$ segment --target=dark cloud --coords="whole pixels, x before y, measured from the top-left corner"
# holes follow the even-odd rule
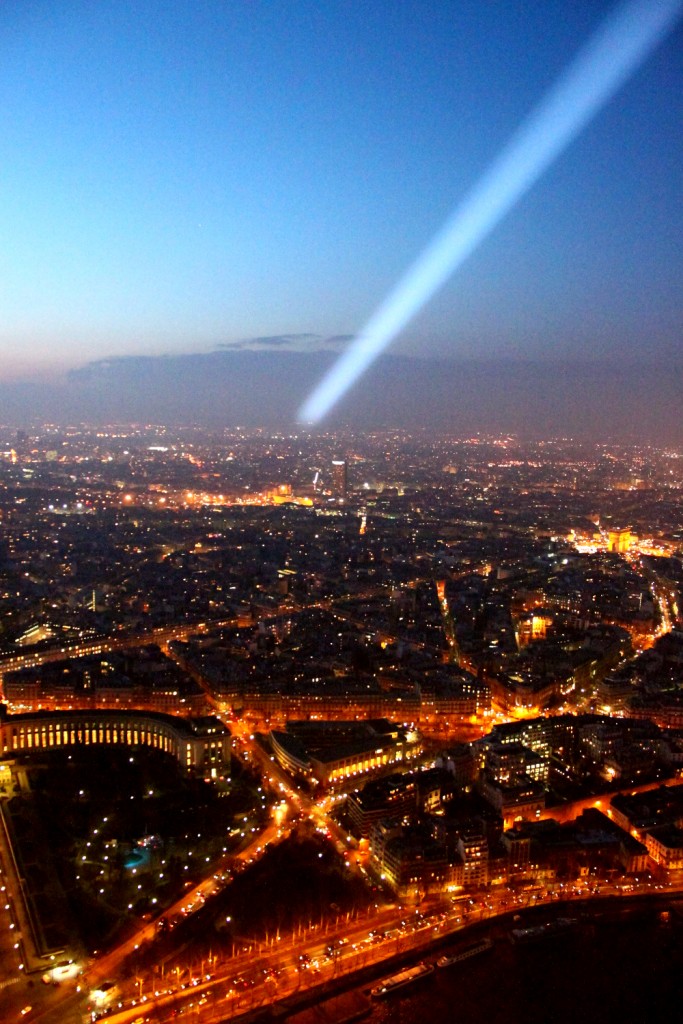
[[[496,431],[517,433],[524,437],[560,436],[602,440],[613,438],[679,444],[683,438],[680,396],[683,391],[683,364],[673,361],[665,366],[644,362],[614,366],[612,362],[439,361],[388,354],[382,355],[340,404],[324,427],[351,423],[359,429],[427,427],[455,432]],[[219,426],[249,425],[280,428],[294,424],[298,408],[336,358],[332,349],[320,346],[299,350],[265,348],[156,357],[140,356],[97,361],[71,373],[64,385],[0,384],[0,405],[5,423],[18,425],[49,420],[56,423],[90,422],[94,424],[133,422]]]
[[[313,333],[300,333],[296,334],[282,334],[271,336],[265,336],[255,337],[247,340],[243,343],[245,347],[257,346],[262,347],[283,347],[294,346],[299,344],[319,340],[320,336]]]
[[[325,338],[322,343],[326,345],[346,345],[355,339],[355,335],[351,334],[341,334],[339,335],[335,335]]]
[[[291,348],[294,352],[303,348],[310,350],[320,346],[344,346],[353,340],[354,334],[341,334],[330,336],[325,336],[315,333],[284,333],[275,335],[253,337],[233,342],[223,342],[218,344],[218,350],[227,351],[270,349],[280,348],[284,349]]]

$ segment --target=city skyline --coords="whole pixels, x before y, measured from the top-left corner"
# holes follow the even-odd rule
[[[676,444],[683,440],[680,406],[683,366],[680,361],[566,360],[439,360],[385,353],[317,429],[334,430],[350,425],[364,428],[445,431],[466,436],[474,432],[508,432],[524,438],[570,437],[593,442],[616,440]],[[42,421],[63,424],[155,423],[160,425],[223,428],[245,426],[305,433],[309,428],[296,422],[296,409],[333,362],[332,352],[244,351],[158,357],[128,357],[94,362],[71,372],[63,382],[0,382],[0,402],[4,422],[17,428],[37,428]]]
[[[664,963],[674,978],[683,885],[683,571],[681,446],[569,441],[415,431],[300,432],[131,425],[62,428],[47,423],[27,431],[0,426],[0,880],[1,1018],[58,1024],[172,1022],[182,1015],[203,1024],[312,1008],[387,1020],[373,1005],[424,978],[423,994],[406,992],[403,1007],[452,1005],[446,971],[467,959],[465,995],[475,1021],[529,1020],[524,990],[532,976],[537,1012],[570,1021],[578,990],[592,1021],[615,1017],[613,976],[602,986],[578,958],[578,949],[632,923],[637,937],[613,957],[630,976],[629,1000],[676,1007],[669,976],[643,962],[641,925],[657,919]],[[529,960],[536,943],[554,982],[539,994]],[[493,974],[510,994],[486,1000]]]
[[[411,4],[375,4],[369,13],[349,4],[248,5],[120,4],[114,12],[75,3],[61,9],[6,7],[0,44],[5,50],[0,90],[8,117],[2,143],[6,251],[2,288],[1,381],[61,381],[66,372],[99,360],[244,351],[328,353],[340,351],[572,58],[616,4],[543,5]],[[681,30],[678,26],[546,175],[399,338],[397,355],[460,360],[667,362],[676,357],[680,340],[681,139]]]
[[[0,274],[0,1021],[224,1024],[233,1020],[448,1019],[455,1004],[470,1023],[600,1021],[676,1011],[683,932],[683,355],[683,0],[207,0],[9,1],[0,8],[0,218],[4,243]]]

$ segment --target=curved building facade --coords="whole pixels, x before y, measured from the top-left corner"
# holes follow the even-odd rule
[[[225,774],[230,761],[230,732],[219,719],[210,716],[198,718],[178,718],[160,713],[127,711],[86,711],[40,712],[15,715],[9,715],[3,705],[0,709],[0,754],[5,755],[31,750],[76,745],[115,744],[129,746],[147,746],[161,750],[173,756],[183,767],[215,777]]]

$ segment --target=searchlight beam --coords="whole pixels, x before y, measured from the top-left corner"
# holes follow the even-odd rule
[[[672,29],[683,11],[683,0],[632,0],[619,6],[581,50],[560,79],[527,118],[504,149],[403,277],[302,405],[298,415],[300,422],[318,423],[464,261],[628,79]]]

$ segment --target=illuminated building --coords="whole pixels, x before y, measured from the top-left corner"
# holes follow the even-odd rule
[[[411,776],[395,775],[387,778],[368,783],[363,789],[350,794],[347,800],[347,811],[353,834],[359,837],[367,838],[374,823],[388,817],[402,819],[416,812],[418,791],[415,779]]]
[[[344,460],[332,460],[332,489],[334,496],[341,499],[345,499],[347,495],[348,483],[348,475],[347,462]]]
[[[490,772],[484,771],[479,779],[478,788],[485,800],[502,816],[505,829],[510,828],[519,820],[536,820],[545,808],[545,788],[543,784],[522,776],[508,783],[497,782]]]
[[[115,744],[130,746],[144,745],[164,751],[174,757],[183,767],[215,776],[224,775],[230,760],[230,732],[217,718],[209,717],[187,719],[152,713],[97,711],[38,712],[30,714],[9,715],[3,704],[0,708],[0,749],[4,755],[23,751],[75,745]]]
[[[54,634],[52,627],[48,624],[42,623],[35,623],[27,629],[15,640],[16,644],[20,646],[30,646],[46,639],[50,639]]]
[[[270,504],[274,505],[293,504],[310,507],[312,504],[312,499],[308,496],[298,496],[294,494],[292,486],[290,483],[279,484],[276,488],[267,490],[263,495],[254,495],[251,499],[252,503]],[[241,500],[248,501],[246,497]]]
[[[376,719],[363,722],[350,721],[320,722],[305,721],[287,722],[286,731],[271,731],[270,738],[274,754],[281,765],[293,774],[313,779],[323,785],[339,785],[350,779],[381,773],[389,768],[417,759],[423,748],[414,732],[385,719]]]
[[[564,747],[569,747],[576,741],[582,720],[573,715],[560,715],[550,718],[537,718],[524,721],[498,724],[491,729],[490,737],[503,745],[521,743],[546,758]]]
[[[608,551],[621,554],[626,553],[630,550],[632,542],[632,534],[630,528],[613,529],[608,532]]]
[[[627,672],[620,673],[617,671],[606,676],[598,682],[596,689],[596,695],[600,703],[600,710],[606,713],[624,708],[629,697],[633,695],[634,687]]]
[[[520,618],[517,624],[517,642],[520,649],[535,641],[546,639],[548,627],[552,626],[553,621],[552,616],[535,611]]]
[[[467,828],[463,829],[458,839],[458,851],[464,863],[464,872],[463,883],[465,887],[477,887],[485,885],[488,880],[488,869],[489,849],[483,823],[479,822],[471,822]]]
[[[605,717],[600,717],[588,722],[580,727],[580,736],[581,746],[596,763],[626,764],[631,763],[636,767],[635,762],[641,759],[642,755],[660,747],[660,732],[658,727],[649,720],[620,719]]]
[[[418,684],[421,698],[420,721],[426,725],[431,720],[438,724],[439,718],[445,719],[479,714],[491,708],[491,690],[487,683],[478,681],[470,673],[446,671],[443,666],[420,673]]]
[[[561,691],[561,681],[556,677],[537,678],[527,670],[494,677],[491,681],[492,702],[495,707],[508,714],[537,714],[540,709],[550,703]]]
[[[509,829],[504,831],[501,839],[503,847],[508,851],[508,864],[507,869],[509,877],[519,874],[524,875],[529,869],[531,854],[532,837],[521,822]]]
[[[63,661],[49,660],[44,665],[5,672],[2,681],[2,692],[9,711],[13,714],[41,711],[103,710],[116,711],[126,709],[197,718],[210,713],[210,706],[204,693],[195,682],[183,676],[179,669],[163,656],[155,644],[127,651],[112,651],[105,654],[78,657]]]
[[[449,861],[446,845],[433,838],[427,827],[412,825],[404,826],[396,820],[386,818],[377,822],[372,829],[370,840],[371,864],[381,880],[401,898],[418,898],[428,893],[441,892],[462,882],[461,874]]]
[[[283,722],[295,718],[299,719],[308,718],[312,721],[345,721],[353,717],[360,719],[400,716],[411,721],[420,721],[421,703],[418,693],[398,697],[394,694],[370,691],[365,693],[350,693],[345,680],[340,680],[337,686],[328,685],[323,692],[314,693],[302,688],[300,692],[288,693],[247,691],[228,695],[224,693],[218,694],[221,710],[230,715],[236,708],[248,716],[266,720],[272,719]]]
[[[484,752],[484,766],[489,771],[496,782],[505,784],[522,779],[547,783],[549,775],[549,759],[537,753],[520,742],[504,744],[489,737],[481,741]]]
[[[625,704],[624,713],[630,718],[652,722],[664,729],[683,729],[683,695],[677,692],[669,694],[639,694],[628,699]]]
[[[313,678],[292,679],[286,690],[275,680],[262,680],[258,689],[249,681],[213,678],[209,683],[222,714],[241,713],[267,728],[283,726],[286,721],[309,719],[313,721],[387,718],[394,721],[413,722],[423,731],[445,732],[461,724],[465,718],[491,709],[491,697],[488,685],[451,666],[440,665],[413,675],[393,675],[390,671],[379,673],[377,679],[353,678],[342,669],[338,676],[331,674],[337,664],[320,665]],[[198,659],[193,655],[185,664],[198,666]],[[226,677],[227,671],[223,661],[218,669]],[[279,588],[284,590],[284,582],[279,579]]]
[[[39,679],[22,677],[19,672],[4,679],[2,687],[9,710],[14,714],[42,711],[99,710],[111,710],[116,711],[126,709],[187,717],[200,717],[209,711],[210,705],[202,691],[170,685],[145,686],[141,685],[106,685],[101,681],[92,684],[90,689],[78,691],[70,686],[61,687],[43,682]]]
[[[646,832],[661,825],[676,825],[683,820],[683,784],[668,786],[663,786],[640,793],[626,794],[618,794],[613,797],[610,804],[610,816],[622,829],[641,839]]]
[[[649,829],[644,835],[644,842],[650,856],[655,863],[667,871],[683,871],[683,830],[673,825],[664,825]]]
[[[423,813],[440,813],[444,805],[453,799],[455,787],[453,778],[447,770],[438,767],[434,767],[419,772],[417,776],[419,810]]]

